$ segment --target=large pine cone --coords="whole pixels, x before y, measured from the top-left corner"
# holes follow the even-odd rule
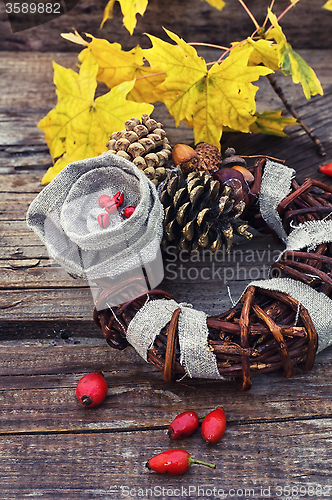
[[[246,206],[245,200],[236,199],[233,188],[226,185],[222,188],[220,182],[204,172],[191,172],[185,179],[181,169],[175,169],[169,173],[161,188],[160,199],[165,209],[164,226],[164,240],[163,245],[164,251],[169,244],[176,245],[181,251],[191,252],[202,248],[209,249],[214,252],[224,247],[227,252],[231,249],[234,234],[244,236],[248,239],[252,239],[252,235],[248,230],[248,224],[241,220],[240,217]]]
[[[156,121],[146,114],[141,116],[141,120],[137,118],[133,118],[125,122],[125,130],[112,133],[110,140],[107,145],[109,152],[125,158],[134,163],[139,169],[143,171],[152,182],[157,186],[166,176],[168,164],[172,149],[168,140],[162,124]]]

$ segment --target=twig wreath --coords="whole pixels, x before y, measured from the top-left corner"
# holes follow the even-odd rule
[[[73,276],[83,276],[99,284],[93,317],[111,348],[122,349],[131,344],[144,359],[162,370],[165,381],[169,382],[185,376],[204,379],[236,379],[243,391],[251,388],[251,375],[283,369],[286,378],[293,376],[295,364],[304,370],[313,368],[316,353],[332,344],[332,197],[330,186],[309,178],[300,185],[296,179],[294,170],[282,164],[266,158],[258,158],[251,170],[253,177],[246,206],[240,210],[250,226],[260,229],[269,227],[285,244],[285,250],[270,270],[271,279],[250,282],[237,304],[228,311],[210,318],[202,311],[195,310],[190,304],[178,303],[172,296],[156,288],[127,300],[120,300],[127,276],[130,282],[139,278],[127,272],[133,266],[141,265],[147,269],[156,258],[163,235],[164,212],[155,185],[130,161],[109,152],[98,157],[71,163],[38,195],[29,208],[26,222],[39,236],[46,245],[50,254]],[[107,185],[115,195],[122,188],[125,194],[125,204],[137,207],[129,219],[119,217],[105,229],[97,221],[96,203]],[[117,305],[108,306],[110,297],[118,297]],[[219,198],[225,192],[220,184]],[[68,213],[76,216],[69,223]]]

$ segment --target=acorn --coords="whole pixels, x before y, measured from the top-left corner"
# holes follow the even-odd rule
[[[190,172],[198,172],[203,171],[209,174],[221,167],[222,161],[222,157],[220,152],[217,147],[208,143],[202,142],[197,145],[195,149],[185,144],[177,144],[173,149],[172,155],[175,166],[180,167],[186,177]]]
[[[234,148],[227,148],[225,152],[225,157],[222,162],[222,167],[232,168],[234,166],[238,166],[247,167],[247,165],[246,161],[243,157],[236,155],[236,152]]]
[[[175,145],[173,149],[172,154],[173,161],[176,166],[180,167],[184,174],[186,175],[193,171],[195,171],[198,165],[199,159],[197,154],[195,150],[191,146],[184,144],[178,143],[180,144]]]
[[[246,168],[242,166],[236,165],[230,168],[236,170],[241,173],[248,184],[252,183],[254,180],[254,175]]]

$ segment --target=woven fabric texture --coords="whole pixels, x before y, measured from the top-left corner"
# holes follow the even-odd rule
[[[159,299],[148,302],[139,310],[129,324],[126,335],[128,341],[146,362],[147,360],[147,351],[153,344],[156,337],[165,326],[170,322],[173,313],[177,308],[181,308],[178,323],[178,332],[180,348],[180,362],[184,368],[187,375],[191,378],[220,379],[222,378],[218,370],[216,358],[209,348],[207,338],[209,333],[206,322],[207,315],[203,312],[192,309],[190,305],[182,303],[179,304],[174,300]]]
[[[307,248],[307,251],[313,251],[318,245],[332,241],[332,220],[327,221],[323,219],[318,221],[308,221],[294,228],[287,239],[286,249],[287,251],[296,250]]]
[[[163,208],[159,200],[155,187],[133,163],[115,155],[105,153],[97,157],[71,163],[58,174],[50,184],[46,186],[31,204],[27,214],[27,225],[36,232],[46,246],[50,255],[69,273],[75,276],[93,280],[107,277],[113,278],[154,261],[160,248],[163,231]],[[98,214],[104,211],[98,205],[99,195],[106,194],[112,197],[119,191],[124,193],[124,206],[133,205],[137,208],[132,216],[127,219],[118,213],[110,216],[110,225],[106,228],[101,228],[97,220]]]
[[[273,162],[267,159],[262,178],[259,196],[260,213],[265,221],[276,233],[284,242],[287,240],[287,235],[283,227],[277,208],[279,204],[291,191],[291,181],[295,174],[295,170],[279,163]]]

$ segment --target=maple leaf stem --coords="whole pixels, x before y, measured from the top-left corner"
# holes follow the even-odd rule
[[[260,30],[261,28],[257,21],[250,10],[244,2],[243,0],[238,0],[239,2],[245,10],[250,18],[254,24],[257,30]]]
[[[287,12],[297,4],[300,0],[296,0],[288,6],[279,16],[277,19],[278,23]],[[273,25],[271,25],[267,30],[265,33],[266,35],[273,27]]]
[[[194,46],[203,46],[207,47],[220,49],[223,50],[228,50],[228,47],[212,44],[201,42],[189,42],[186,44]]]
[[[266,158],[283,163],[285,163],[285,160],[283,159],[281,159],[270,156],[258,154],[259,155],[241,155],[242,158]]]
[[[229,48],[224,48],[227,49],[223,53],[219,58],[217,61],[218,64],[231,50],[245,41],[246,40],[243,40],[241,41],[237,43],[236,43]]]
[[[298,123],[313,141],[317,148],[319,155],[324,156],[326,155],[326,151],[323,145],[320,140],[312,130],[305,123],[297,112],[293,107],[287,100],[280,85],[277,82],[273,75],[269,74],[266,76],[270,83],[273,89],[276,93],[283,103],[285,107],[292,115],[296,119]]]
[[[162,75],[167,73],[165,72],[156,72],[158,73],[154,73],[146,75],[141,76],[136,78],[136,80],[138,80],[151,77],[153,76],[157,76]]]
[[[268,21],[268,14],[267,14],[263,24],[262,27],[264,30],[265,28],[265,27]],[[272,0],[270,5],[269,9],[272,11],[275,1],[276,0]]]

